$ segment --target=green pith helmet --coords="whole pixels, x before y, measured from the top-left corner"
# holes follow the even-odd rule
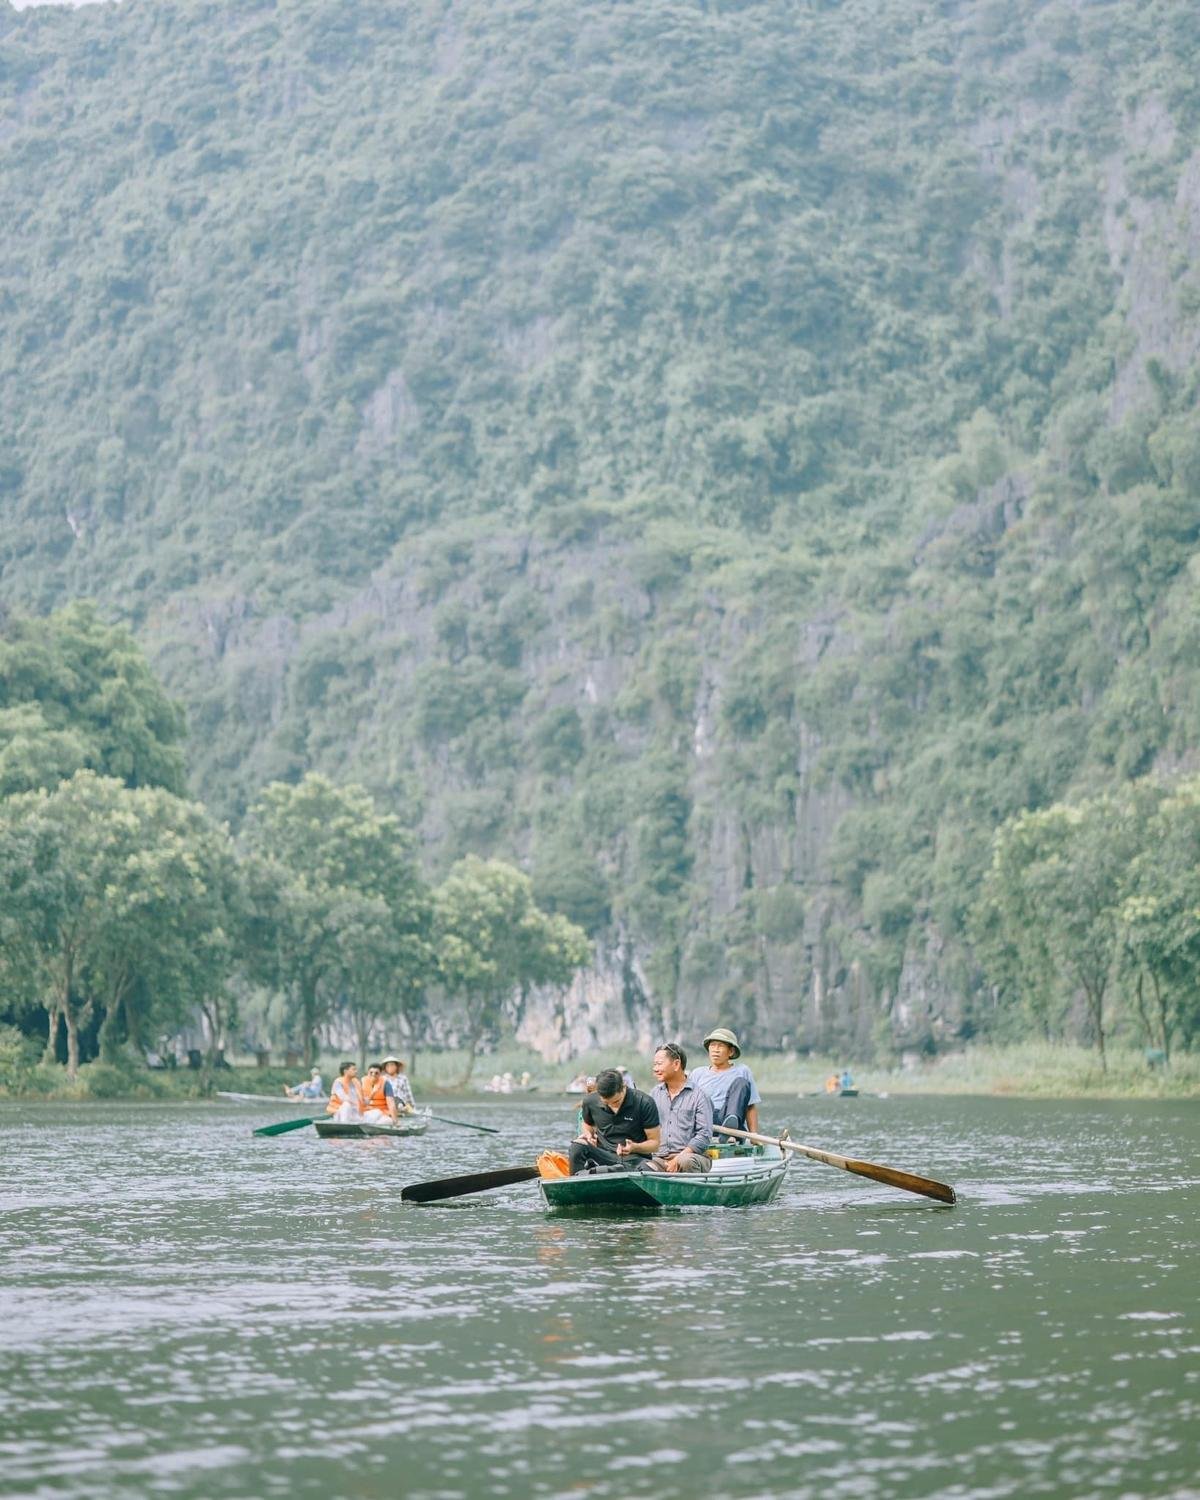
[[[711,1030],[703,1039],[703,1045],[707,1048],[710,1041],[715,1040],[728,1044],[732,1050],[732,1059],[740,1057],[741,1051],[735,1034],[727,1028],[718,1027]]]

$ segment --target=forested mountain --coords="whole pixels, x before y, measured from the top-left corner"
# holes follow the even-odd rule
[[[518,858],[542,900],[584,924],[599,942],[591,1015],[682,1025],[719,1014],[758,1044],[918,1047],[1028,1023],[981,970],[972,915],[998,826],[1019,811],[1194,767],[1200,736],[1200,436],[1195,417],[1200,328],[1200,12],[1187,0],[448,0],[252,3],[128,0],[116,7],[0,13],[0,518],[0,601],[39,614],[82,596],[132,627],[188,716],[191,789],[235,825],[264,783],[314,769],[357,780],[418,829],[435,875],[467,852]]]

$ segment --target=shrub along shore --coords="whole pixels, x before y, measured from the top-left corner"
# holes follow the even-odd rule
[[[982,1046],[932,1059],[914,1068],[892,1069],[879,1066],[852,1068],[855,1084],[863,1093],[896,1096],[1006,1096],[1036,1098],[1200,1098],[1200,1059],[1190,1054],[1164,1065],[1148,1063],[1143,1050],[1111,1048],[1106,1072],[1100,1069],[1095,1051],[1079,1047],[1027,1044],[1010,1046]],[[82,1066],[73,1086],[61,1067],[36,1064],[25,1049],[0,1038],[0,1098],[30,1100],[203,1102],[222,1090],[273,1095],[302,1079],[303,1069],[236,1064],[218,1069],[149,1069],[131,1062],[115,1064],[98,1061]],[[529,1074],[538,1098],[565,1097],[565,1086],[575,1074],[619,1062],[629,1064],[640,1087],[653,1083],[648,1061],[624,1045],[612,1053],[588,1055],[566,1063],[549,1063],[530,1051],[510,1046],[481,1057],[476,1093],[496,1073]],[[764,1094],[793,1098],[822,1092],[825,1078],[843,1066],[843,1060],[777,1055],[746,1055]],[[420,1054],[411,1075],[419,1097],[461,1094],[462,1051]],[[333,1077],[337,1059],[324,1061],[326,1083]]]

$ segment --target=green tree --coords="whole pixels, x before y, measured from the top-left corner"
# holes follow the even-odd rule
[[[463,1006],[468,1054],[462,1085],[469,1083],[480,1041],[487,1030],[497,1025],[509,998],[535,984],[565,985],[588,960],[590,948],[585,932],[561,914],[548,915],[535,905],[530,878],[505,862],[469,856],[456,864],[435,894],[435,929],[440,975],[446,990]]]
[[[1128,893],[1120,909],[1126,968],[1132,972],[1135,1012],[1148,1045],[1161,1048],[1168,1062],[1177,1034],[1190,1044],[1200,1025],[1200,781],[1192,780],[1173,789],[1161,802],[1147,825],[1145,847],[1131,865]]]
[[[248,877],[250,917],[246,940],[247,963],[256,975],[285,989],[307,1063],[312,1063],[315,1034],[343,998],[353,1007],[362,1048],[372,1020],[421,986],[432,967],[429,893],[413,857],[413,838],[393,814],[379,814],[370,795],[360,786],[339,787],[323,776],[311,773],[297,785],[274,783],[265,789],[248,822],[247,842],[252,857]]]
[[[168,1030],[225,984],[231,953],[229,934],[235,880],[232,847],[225,832],[211,823],[203,809],[158,788],[132,789],[84,769],[54,789],[14,795],[0,804],[0,963],[19,995],[43,1005],[48,1017],[48,1052],[61,1018],[67,1032],[68,1072],[73,1079],[80,1063],[79,1031],[96,1013],[102,1014],[101,1037],[107,1056],[116,1050],[120,1028],[131,1043],[143,1046],[150,1026]]]
[[[0,793],[46,786],[84,766],[119,779],[131,787],[160,786],[181,796],[184,792],[183,713],[167,697],[127,628],[105,624],[90,603],[75,603],[41,621],[13,616],[0,628]]]
[[[996,835],[990,885],[1011,948],[1021,965],[1023,982],[1040,995],[1071,987],[1084,995],[1094,1043],[1106,1068],[1106,1004],[1122,942],[1122,907],[1128,890],[1130,866],[1145,844],[1147,822],[1157,794],[1144,784],[1118,796],[1106,794],[1078,803],[1059,803],[1038,812],[1024,812],[1005,824]]]

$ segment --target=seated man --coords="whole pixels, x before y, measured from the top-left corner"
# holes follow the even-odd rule
[[[332,1086],[326,1112],[339,1122],[352,1122],[361,1119],[363,1098],[361,1085],[357,1078],[357,1066],[352,1062],[344,1062],[339,1069],[339,1075]]]
[[[569,1169],[572,1176],[591,1167],[635,1167],[641,1164],[637,1158],[650,1155],[658,1148],[660,1140],[659,1119],[654,1103],[646,1094],[626,1087],[618,1070],[603,1069],[597,1077],[595,1092],[585,1096],[581,1104],[581,1135],[569,1146]]]
[[[395,1103],[387,1094],[387,1085],[381,1064],[373,1063],[368,1068],[361,1085],[362,1095],[362,1122],[376,1125],[387,1125],[395,1122]]]
[[[654,1055],[653,1071],[658,1081],[651,1095],[661,1123],[662,1141],[646,1164],[648,1169],[672,1172],[708,1172],[713,1163],[706,1153],[712,1142],[712,1109],[707,1094],[689,1078],[686,1072],[686,1054],[677,1043],[663,1043]]]
[[[325,1097],[321,1072],[319,1067],[313,1067],[309,1081],[293,1087],[284,1085],[285,1096],[296,1099],[317,1099]]]
[[[700,1086],[711,1100],[714,1124],[755,1132],[759,1129],[757,1105],[762,1101],[751,1072],[747,1066],[736,1061],[740,1056],[740,1048],[735,1034],[727,1028],[719,1027],[711,1030],[703,1041],[709,1056],[709,1065],[692,1071],[691,1080]]]
[[[415,1100],[411,1084],[404,1071],[405,1063],[394,1055],[383,1058],[383,1068],[385,1076],[385,1092],[394,1102],[394,1114],[411,1114],[415,1112]]]

